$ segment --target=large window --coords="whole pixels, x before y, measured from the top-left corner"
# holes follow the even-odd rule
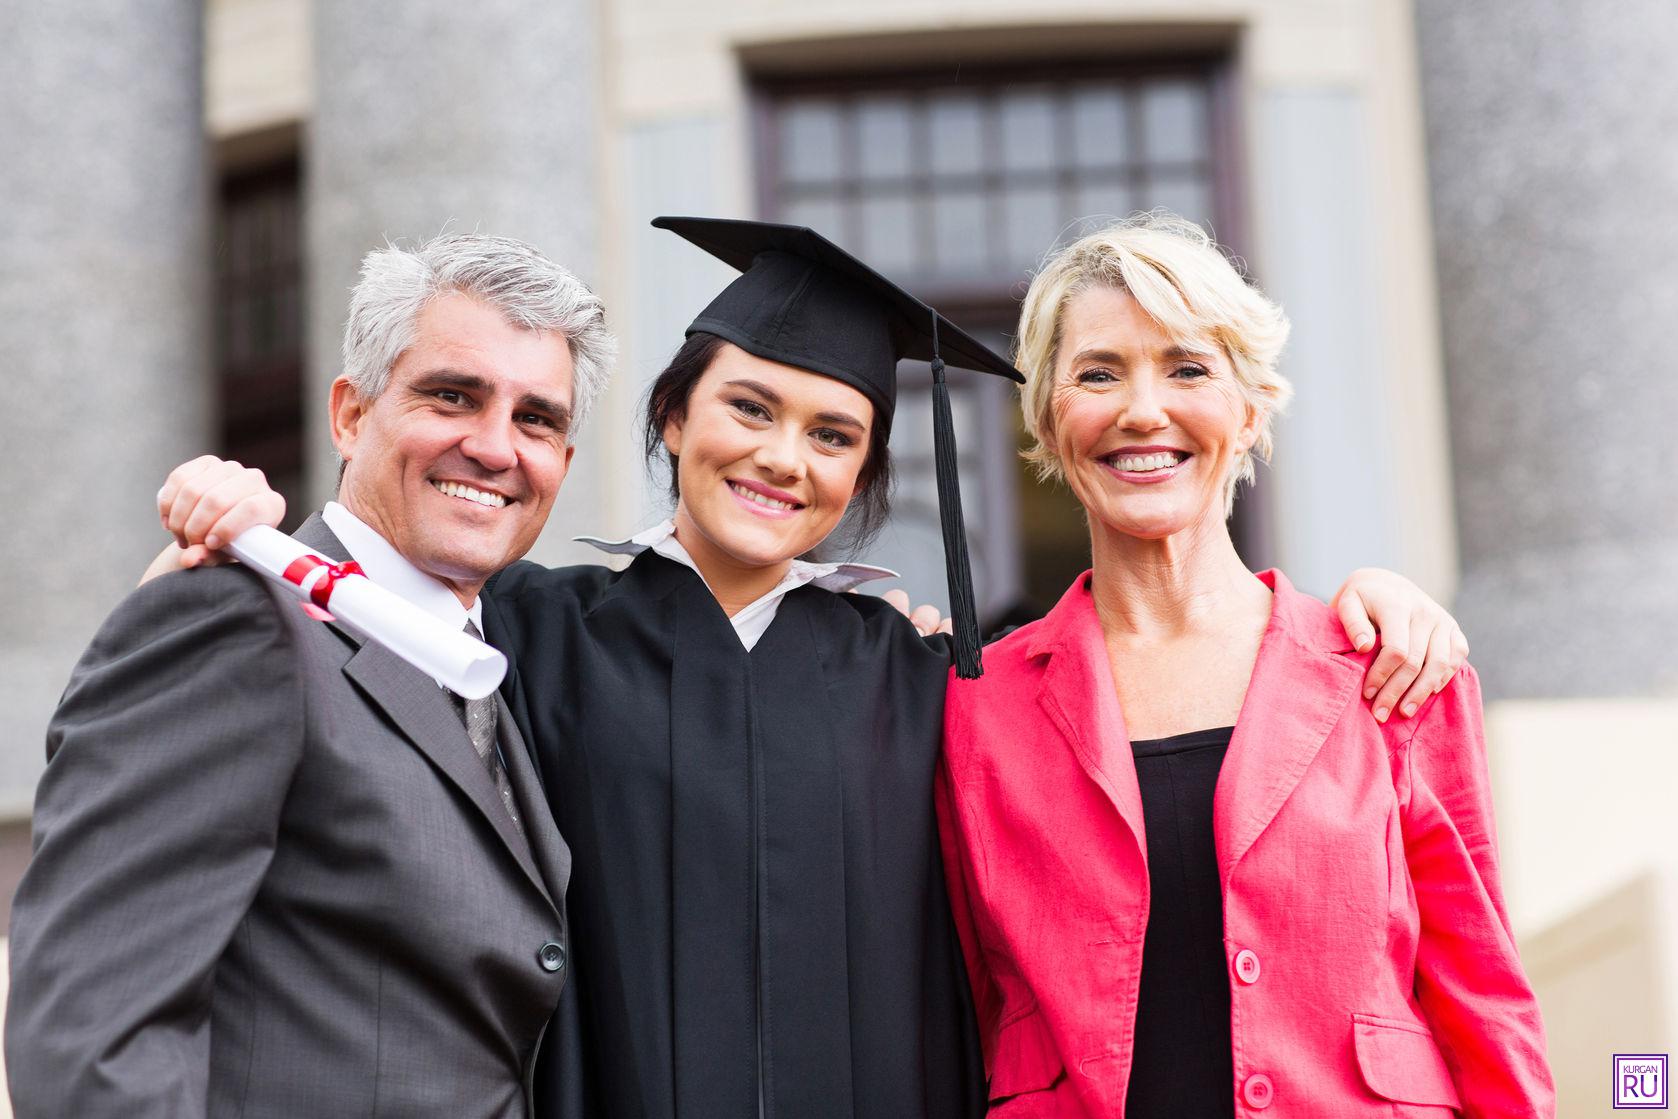
[[[843,244],[1006,353],[1028,273],[1048,249],[1101,220],[1161,206],[1214,227],[1224,241],[1237,243],[1229,176],[1233,169],[1226,65],[1220,57],[1203,57],[1163,63],[1104,62],[1033,70],[962,71],[959,84],[919,77],[778,79],[761,83],[757,135],[761,208],[767,218],[812,226]],[[1020,431],[1013,389],[995,378],[959,375],[950,378],[961,447],[962,486],[980,607],[989,621],[1031,615],[1047,607],[1087,561],[1087,536],[1079,510],[1064,490],[1037,484],[1017,460]],[[892,444],[900,476],[893,522],[874,558],[903,570],[912,595],[945,600],[931,455],[929,375],[906,364]]]
[[[301,500],[303,440],[303,313],[300,179],[297,161],[290,159],[227,175],[222,180],[215,250],[216,361],[220,388],[221,451],[224,456],[264,470],[272,486],[286,496],[293,526],[307,508]]]

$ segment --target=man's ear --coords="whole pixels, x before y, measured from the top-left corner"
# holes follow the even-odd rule
[[[333,383],[330,390],[329,405],[332,441],[340,457],[347,463],[353,459],[355,446],[359,436],[359,430],[366,413],[366,402],[360,392],[351,382],[347,376],[340,376]]]

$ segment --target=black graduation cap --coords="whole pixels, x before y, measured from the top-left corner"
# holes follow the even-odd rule
[[[927,305],[824,237],[806,227],[743,220],[661,216],[651,225],[677,234],[742,272],[691,324],[686,333],[705,332],[719,336],[757,356],[829,376],[860,390],[875,406],[877,422],[889,433],[897,395],[896,365],[903,357],[929,361],[933,375],[935,464],[959,676],[973,679],[981,674],[980,642],[960,500],[945,364],[1025,381],[1011,364]]]

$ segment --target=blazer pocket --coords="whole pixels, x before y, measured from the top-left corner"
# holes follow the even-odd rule
[[[1012,1020],[999,1030],[987,1098],[993,1103],[1027,1093],[1045,1090],[1055,1085],[1064,1076],[1064,1065],[1055,1048],[1047,1027],[1036,1007]]]
[[[1353,1013],[1355,1054],[1364,1082],[1374,1094],[1393,1102],[1460,1108],[1460,1099],[1448,1068],[1431,1034],[1425,1027],[1405,1021]]]

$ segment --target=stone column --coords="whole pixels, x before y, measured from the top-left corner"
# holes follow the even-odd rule
[[[1417,0],[1416,15],[1423,78],[1463,572],[1458,608],[1491,695],[1508,697],[1678,695],[1678,369],[1672,324],[1678,306],[1678,144],[1678,19],[1667,0],[1576,0],[1560,5],[1515,0]]]
[[[318,502],[334,492],[336,466],[326,428],[326,390],[341,370],[341,337],[348,297],[362,254],[388,240],[418,240],[446,231],[476,231],[516,237],[532,243],[598,290],[599,37],[594,0],[407,0],[399,4],[332,3],[315,5],[316,101],[307,150],[306,209],[308,226],[309,352],[310,492]],[[585,429],[551,524],[532,558],[567,555],[563,542],[598,521],[598,458],[591,453],[598,431]]]
[[[100,0],[73,5],[9,4],[0,25],[0,265],[0,368],[9,404],[0,410],[0,513],[5,525],[0,561],[8,582],[0,614],[0,814],[26,809],[43,761],[44,729],[75,660],[102,618],[130,587],[164,540],[155,518],[155,492],[168,468],[213,444],[207,300],[209,200],[202,105],[201,5],[183,0]]]

